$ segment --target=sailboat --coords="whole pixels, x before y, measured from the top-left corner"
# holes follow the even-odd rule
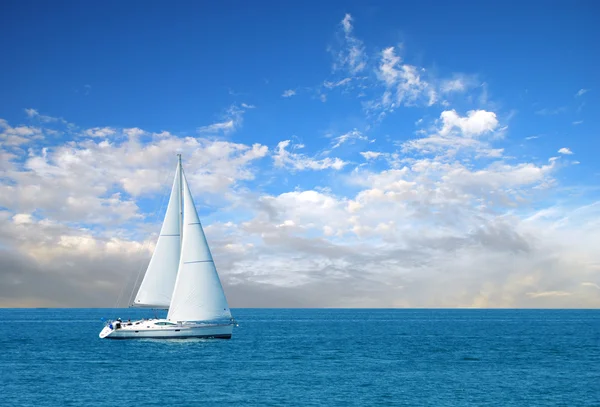
[[[108,321],[98,337],[109,339],[158,338],[217,338],[230,339],[235,324],[212,257],[182,166],[180,153],[178,155],[177,168],[165,216],[155,249],[144,276],[131,306],[159,309],[168,309],[167,317],[125,322],[121,320]]]

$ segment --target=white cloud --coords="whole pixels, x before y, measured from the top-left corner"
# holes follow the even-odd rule
[[[116,130],[114,128],[106,127],[103,128],[97,127],[93,128],[87,129],[83,132],[83,135],[90,137],[97,138],[106,138],[112,136],[116,134]]]
[[[343,37],[342,42],[342,49],[335,53],[335,60],[333,66],[334,71],[346,69],[350,75],[355,75],[362,71],[366,68],[367,58],[364,46],[362,41],[356,38],[353,34],[354,27],[352,26],[353,19],[350,14],[346,14],[340,24],[341,24]]]
[[[388,47],[382,51],[378,74],[381,80],[385,82],[388,87],[394,86],[398,81],[400,77],[400,72],[397,67],[401,61],[401,58],[395,54],[394,47]]]
[[[292,89],[288,89],[283,92],[282,97],[288,98],[293,96],[296,95],[296,91]]]
[[[196,130],[201,134],[207,134],[222,133],[226,135],[231,133],[240,128],[243,122],[243,117],[245,110],[254,108],[255,107],[243,104],[239,107],[233,105],[228,108],[224,116],[224,120],[205,126],[201,126]]]
[[[424,70],[408,64],[400,65],[393,78],[393,83],[389,83],[389,78],[386,79],[386,84],[390,87],[397,84],[396,93],[396,102],[399,104],[403,103],[409,105],[416,103],[419,98],[425,98],[427,106],[435,103],[437,98],[436,94],[427,81],[422,80],[421,74]],[[393,47],[385,50],[382,59],[382,63],[380,69],[386,66],[384,61],[390,62],[387,58],[394,55]],[[393,66],[390,66],[389,69],[394,70]],[[387,52],[391,55],[386,55]]]
[[[31,118],[36,116],[39,115],[38,111],[36,109],[28,108],[29,109],[25,109],[27,116]]]
[[[361,152],[365,159],[385,158],[390,167],[371,171],[356,169],[339,177],[337,183],[346,180],[351,188],[338,190],[299,188],[269,194],[235,186],[241,181],[254,179],[258,170],[250,165],[268,153],[267,147],[190,137],[181,139],[165,132],[153,136],[149,144],[140,143],[141,129],[115,129],[117,138],[76,140],[64,145],[32,151],[23,164],[12,154],[4,152],[0,206],[9,210],[0,210],[0,247],[11,248],[0,256],[0,303],[12,305],[61,306],[111,306],[128,277],[132,282],[141,261],[147,261],[154,239],[147,231],[157,232],[159,225],[145,225],[138,216],[149,216],[138,207],[136,198],[169,189],[176,151],[184,151],[186,174],[200,197],[212,192],[226,200],[219,210],[225,221],[205,221],[205,227],[231,306],[444,307],[588,307],[600,305],[594,281],[600,281],[600,262],[594,242],[598,241],[598,206],[530,212],[531,202],[543,203],[558,167],[554,161],[542,166],[524,161],[500,159],[485,166],[474,166],[445,154],[456,146],[440,144],[438,152],[418,159],[397,153]],[[500,126],[492,112],[474,111],[463,116],[453,113],[440,116],[432,131],[437,137],[481,143],[484,137],[494,138]],[[273,154],[274,165],[295,170],[345,169],[347,163],[338,158],[315,158],[296,152],[300,147],[287,140],[279,143]],[[73,222],[102,225],[97,230],[74,226]],[[465,151],[467,157],[475,159],[480,143]]]
[[[564,148],[559,149],[558,152],[558,153],[568,155],[570,155],[574,153],[568,148],[562,147]]]
[[[278,143],[277,147],[273,155],[274,163],[276,167],[291,168],[297,170],[318,170],[331,169],[340,170],[348,163],[338,158],[333,158],[327,157],[320,160],[308,157],[302,154],[290,152],[286,148],[290,145],[291,141],[289,139]]]
[[[187,168],[188,178],[194,187],[206,194],[223,194],[238,182],[253,179],[254,175],[249,166],[251,162],[266,156],[268,148],[259,144],[248,146],[243,144],[194,138],[179,138],[165,133],[151,144],[140,144],[139,137],[146,132],[137,128],[110,131],[94,128],[82,132],[96,137],[38,150],[32,149],[22,164],[9,160],[4,168],[0,185],[0,206],[16,211],[30,213],[42,207],[46,217],[58,220],[102,224],[131,221],[141,216],[134,198],[126,197],[120,190],[134,197],[150,194],[166,188],[169,184],[164,174],[172,174],[176,152],[184,152],[184,160],[194,164]],[[111,142],[97,140],[98,133],[122,134],[119,140]]]
[[[353,79],[348,77],[340,80],[336,82],[325,81],[323,84],[326,88],[331,89],[338,87],[347,85],[351,83],[352,80]]]
[[[0,118],[0,138],[1,144],[10,147],[18,147],[22,145],[30,143],[35,140],[41,140],[44,138],[42,130],[40,128],[31,126],[18,126],[14,127],[10,126],[6,120]]]
[[[455,110],[451,110],[442,112],[441,117],[443,124],[440,134],[445,136],[454,128],[459,128],[464,135],[469,137],[473,136],[477,136],[494,131],[498,125],[498,121],[495,113],[483,110],[474,110],[468,111],[466,117],[460,117]]]
[[[362,140],[365,141],[369,139],[359,131],[357,129],[353,129],[353,130],[346,133],[333,139],[335,144],[334,144],[332,148],[334,149],[339,147],[343,144],[347,142],[358,140]]]
[[[575,125],[579,125],[583,123],[583,121],[581,120],[579,121],[575,121],[571,124]]]
[[[455,92],[459,93],[464,92],[470,88],[476,85],[475,78],[471,76],[455,74],[452,79],[446,79],[441,81],[439,88],[441,93],[451,93]]]
[[[464,83],[461,79],[455,79],[451,80],[447,80],[443,82],[441,87],[441,91],[445,93],[456,92],[462,92],[466,90],[466,87]]]
[[[432,128],[430,132],[424,131],[425,137],[407,141],[402,144],[403,152],[418,151],[422,153],[443,153],[453,155],[459,151],[475,151],[478,157],[484,156],[489,157],[501,157],[503,150],[491,148],[489,144],[483,139],[484,135],[490,138],[500,138],[505,128],[499,128],[499,123],[495,113],[483,110],[469,111],[466,116],[462,117],[454,110],[448,110],[441,113],[439,122],[441,126]]]
[[[367,151],[365,152],[360,152],[361,155],[367,160],[375,159],[381,156],[383,154],[379,152]]]
[[[589,89],[583,89],[583,88],[579,90],[575,95],[575,97],[579,97],[583,95],[588,92],[589,92]]]
[[[33,219],[31,214],[24,214],[18,213],[13,216],[13,223],[16,225],[26,224],[30,224],[33,223]]]
[[[30,108],[26,108],[25,112],[28,117],[28,118],[37,120],[43,123],[61,123],[66,125],[69,124],[67,121],[62,118],[58,118],[50,116],[45,115],[41,115],[36,109]]]
[[[227,120],[227,121],[215,123],[210,125],[204,126],[198,128],[198,132],[203,133],[215,133],[220,132],[229,133],[235,129],[235,124],[233,120]]]
[[[424,68],[420,68],[416,66],[407,64],[402,64],[402,58],[396,54],[395,47],[388,47],[381,52],[379,65],[376,73],[378,79],[383,85],[385,89],[379,100],[369,102],[365,104],[368,111],[381,111],[380,118],[387,112],[392,112],[401,106],[414,106],[418,105],[431,106],[438,101],[438,93],[434,87],[426,80],[422,76],[426,72]]]
[[[456,162],[444,164],[432,159],[422,159],[408,167],[377,172],[353,171],[349,179],[367,188],[350,198],[313,190],[294,191],[260,198],[260,209],[253,219],[240,225],[241,231],[254,241],[253,253],[260,261],[247,257],[240,258],[232,264],[227,280],[240,294],[256,284],[272,288],[272,292],[284,291],[289,302],[314,306],[391,306],[404,307],[427,306],[450,307],[571,307],[600,305],[598,298],[581,281],[599,273],[590,266],[600,259],[590,244],[583,247],[563,230],[553,230],[541,219],[524,221],[504,210],[517,207],[524,202],[518,192],[532,193],[531,186],[546,182],[553,166],[537,167],[529,163],[493,165],[484,170],[472,170]],[[588,232],[574,228],[569,231],[581,237]],[[283,270],[284,259],[292,256],[295,260]],[[500,199],[502,194],[514,199]]]

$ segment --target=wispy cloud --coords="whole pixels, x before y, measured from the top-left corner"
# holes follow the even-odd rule
[[[116,134],[116,129],[109,127],[97,127],[93,128],[87,129],[83,131],[83,135],[88,137],[97,138],[106,138],[112,136]]]
[[[326,88],[331,89],[336,87],[343,86],[349,84],[352,80],[352,78],[345,78],[335,82],[325,81],[323,84]]]
[[[293,96],[296,95],[296,91],[292,89],[288,89],[283,92],[282,97],[288,98]]]
[[[41,114],[35,109],[31,108],[26,108],[25,112],[28,118],[32,119],[37,120],[43,123],[57,123],[68,124],[68,123],[65,119]]]
[[[583,88],[579,90],[575,95],[575,97],[579,97],[583,95],[588,92],[589,92],[589,89],[583,89]]]
[[[202,134],[218,133],[229,134],[238,129],[243,124],[243,116],[246,109],[253,109],[254,106],[243,104],[239,107],[235,105],[230,106],[224,116],[224,120],[208,125],[199,127],[197,131]]]
[[[421,102],[429,106],[433,104],[437,101],[437,95],[435,90],[426,80],[422,79],[421,74],[425,70],[412,65],[401,63],[401,58],[397,55],[394,47],[388,47],[382,51],[381,56],[378,74],[379,79],[384,82],[387,88],[381,100],[381,105],[385,107],[392,108],[404,104],[409,106]]]
[[[359,140],[368,140],[368,137],[364,135],[359,131],[355,129],[342,135],[334,138],[334,145],[331,147],[334,149],[339,147],[343,144],[347,142]]]
[[[366,68],[367,58],[364,46],[361,40],[357,39],[353,34],[354,27],[352,23],[353,19],[350,14],[346,14],[340,24],[342,29],[343,37],[342,49],[336,53],[333,68],[335,70],[347,69],[351,75],[355,75]]]
[[[563,147],[558,150],[558,153],[566,155],[572,155],[573,153],[569,148]]]
[[[544,108],[537,111],[535,113],[539,115],[555,115],[566,112],[567,108],[563,106],[564,107],[552,108]]]
[[[366,160],[370,160],[375,159],[383,155],[382,154],[381,152],[365,151],[367,152],[360,152],[360,153]]]
[[[578,120],[580,121],[575,121],[571,123],[574,125],[579,125],[583,123],[583,120]]]
[[[322,170],[329,169],[340,170],[348,163],[338,158],[333,158],[327,157],[319,160],[302,154],[289,151],[286,149],[290,146],[291,140],[286,140],[278,143],[273,156],[274,163],[276,167],[289,168],[296,170]],[[292,149],[301,148],[304,146],[296,145]]]
[[[203,133],[214,133],[221,132],[227,133],[231,132],[235,129],[235,125],[234,120],[229,120],[222,122],[214,123],[210,125],[204,126],[198,128],[198,132]]]
[[[441,93],[464,92],[478,84],[474,76],[463,75],[459,74],[455,74],[451,79],[445,79],[441,81],[439,88]]]

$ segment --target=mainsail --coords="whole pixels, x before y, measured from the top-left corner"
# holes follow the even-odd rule
[[[172,321],[204,321],[231,318],[230,310],[200,221],[185,176],[182,172],[184,210],[183,221],[183,237],[177,277],[167,318]]]
[[[181,167],[179,162],[178,164],[167,209],[159,237],[154,252],[132,306],[167,309],[170,304],[180,259],[181,231],[180,221],[181,199],[180,191],[181,187]]]

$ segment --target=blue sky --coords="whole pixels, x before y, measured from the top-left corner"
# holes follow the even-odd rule
[[[0,14],[0,43],[4,62],[0,67],[0,151],[3,157],[2,248],[20,254],[10,264],[38,264],[51,254],[57,264],[84,264],[99,255],[106,263],[124,261],[123,256],[146,258],[157,226],[155,212],[169,189],[177,150],[182,152],[209,238],[212,232],[216,252],[226,258],[219,269],[235,305],[256,305],[257,292],[266,293],[267,305],[291,305],[273,293],[284,290],[302,306],[598,306],[593,284],[600,284],[597,259],[583,248],[570,247],[574,239],[591,240],[590,225],[597,223],[599,127],[597,120],[600,80],[597,74],[600,6],[593,2],[423,2],[416,4],[397,2],[261,2],[250,6],[238,2],[169,4],[156,2],[61,2],[50,4],[23,1],[3,3]],[[468,273],[480,269],[473,256],[482,262],[519,260],[518,277],[535,285],[514,289],[514,276],[491,271],[485,279]],[[408,287],[440,280],[436,273],[444,273],[457,288],[436,303],[439,293],[429,286],[424,301],[404,294]],[[75,277],[90,292],[114,292],[101,269]],[[57,294],[35,302],[33,284],[23,282],[20,304],[85,304],[84,298],[61,303]],[[349,288],[356,302],[339,293],[302,300],[317,281]],[[386,274],[367,270],[368,256],[356,258],[343,251],[366,246],[379,256],[375,262]],[[584,274],[563,284],[560,276],[538,276],[539,270],[566,270],[575,266]],[[44,228],[41,237],[20,238],[24,223]],[[289,255],[299,260],[299,268],[283,272],[281,266]],[[550,261],[542,255],[552,246],[565,255]],[[35,268],[21,266],[35,282]],[[391,262],[389,255],[400,250],[404,254]],[[19,302],[7,295],[0,304]],[[30,247],[47,247],[33,255]],[[448,266],[449,252],[458,260]],[[57,275],[51,280],[58,285],[63,277]]]

